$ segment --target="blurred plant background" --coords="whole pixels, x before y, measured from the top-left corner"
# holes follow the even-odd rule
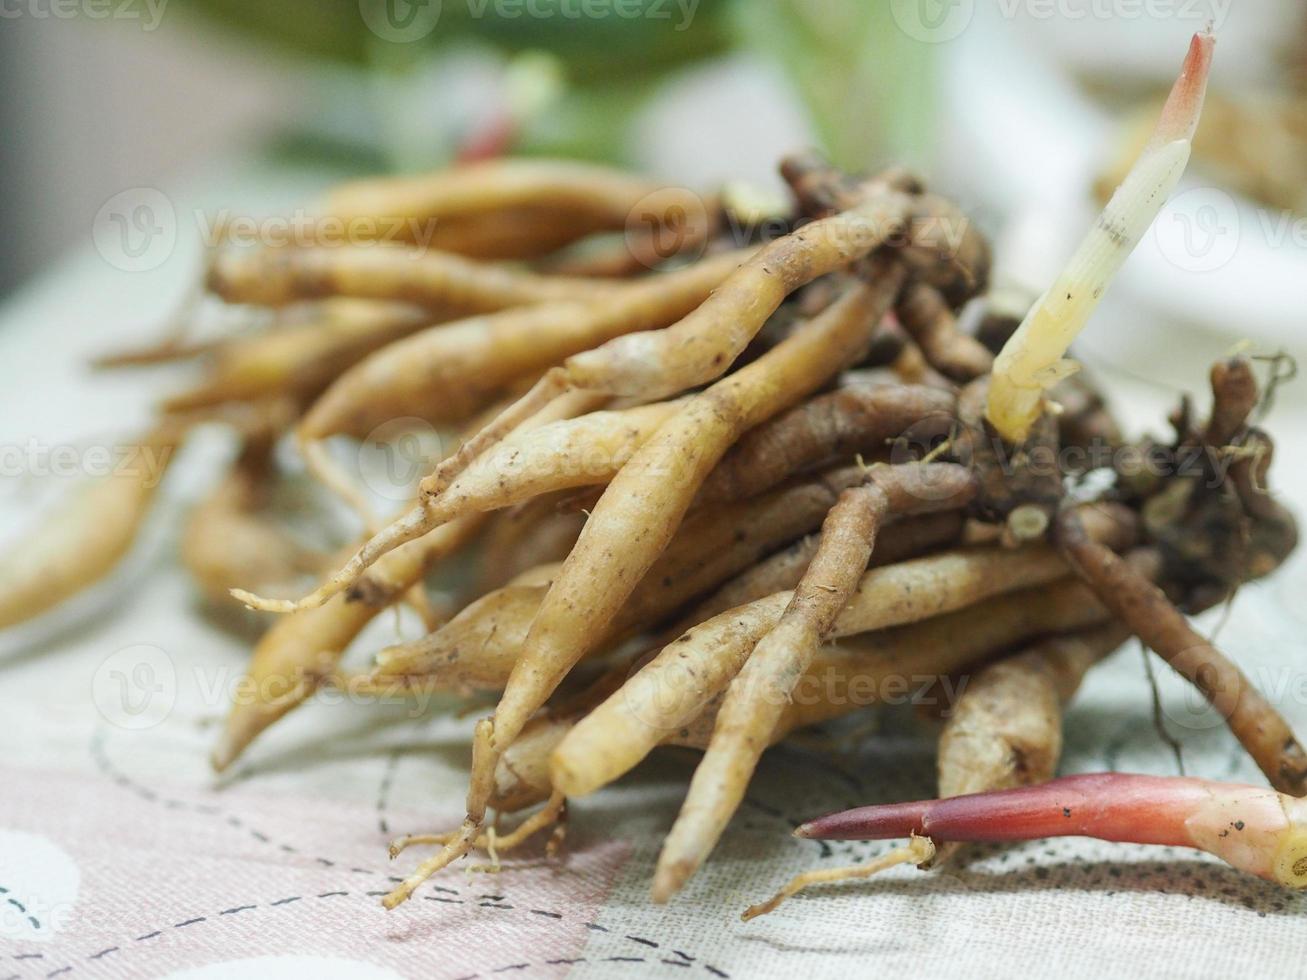
[[[1169,84],[1186,39],[1212,9],[1221,36],[1216,88],[1247,98],[1301,99],[1304,6],[1299,1],[1155,0],[1152,16],[1129,16],[1129,0],[509,0],[0,0],[0,84],[5,85],[0,151],[0,295],[15,288],[72,247],[85,245],[93,217],[107,199],[126,188],[222,185],[255,164],[266,172],[303,173],[306,194],[342,175],[436,167],[455,159],[505,152],[575,156],[621,163],[699,187],[733,176],[766,182],[780,153],[814,143],[847,169],[903,161],[962,198],[996,234],[1031,211],[1043,225],[1073,219],[1126,137],[1113,130]],[[1052,239],[1041,239],[1027,252],[1057,254]]]
[[[694,147],[685,179],[720,180],[730,169],[722,148],[747,150],[754,173],[769,173],[776,152],[796,141],[817,141],[851,167],[882,157],[921,158],[927,111],[929,49],[891,28],[888,6],[851,0],[431,0],[267,0],[128,0],[130,18],[99,16],[95,6],[74,17],[54,13],[59,0],[4,0],[13,14],[0,21],[0,80],[15,94],[3,107],[4,140],[0,291],[14,286],[85,235],[88,217],[116,190],[220,168],[242,153],[348,173],[438,166],[460,155],[501,151],[576,156],[656,169],[671,157],[648,130],[661,125]],[[726,112],[713,123],[658,111],[659,97],[670,93],[677,106],[708,105]],[[746,115],[728,110],[752,99],[758,104]]]

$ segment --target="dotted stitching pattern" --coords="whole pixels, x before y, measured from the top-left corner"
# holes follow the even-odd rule
[[[245,830],[262,843],[274,844],[273,839],[234,815],[226,814],[219,807],[163,797],[151,789],[136,782],[115,767],[107,754],[103,732],[97,732],[91,742],[91,754],[104,775],[123,788],[148,801],[175,810],[185,810],[216,817],[225,817],[229,826]],[[283,908],[306,900],[325,901],[349,896],[372,899],[385,896],[386,890],[355,891],[333,890],[308,896],[295,895],[262,904],[245,904],[222,910],[213,915],[193,917],[133,938],[134,943],[148,942],[161,936],[169,930],[179,930],[260,909]],[[446,886],[428,883],[427,888],[440,894],[423,894],[420,899],[434,903],[468,905],[502,911],[518,911],[543,918],[562,920],[569,918],[565,913],[548,909],[520,908],[507,902],[506,896],[499,894],[481,894],[463,897],[460,890]],[[122,952],[122,946],[111,946],[86,955],[86,961],[97,961]],[[649,949],[663,949],[661,944],[649,938],[626,934],[622,938]],[[695,958],[677,950],[670,950],[678,959],[669,963],[682,967],[697,962]],[[363,868],[350,868],[351,871],[371,874],[397,884],[404,879]],[[646,962],[645,958],[616,956],[594,962]],[[703,962],[702,968],[714,977],[727,978],[728,974],[714,966]],[[611,934],[611,930],[595,922],[587,921],[582,924],[590,931]],[[49,977],[63,975],[73,971],[75,965],[67,965],[45,975]],[[318,861],[326,867],[341,867],[342,863],[319,857]],[[43,959],[43,953],[16,955],[13,959]],[[491,972],[528,968],[531,964],[514,964]],[[290,845],[277,843],[279,849],[288,853],[300,853]],[[561,960],[556,963],[586,962],[585,957],[574,961]]]

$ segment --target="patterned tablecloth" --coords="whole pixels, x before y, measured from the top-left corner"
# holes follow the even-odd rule
[[[747,925],[738,913],[800,869],[869,857],[883,845],[804,843],[787,834],[796,820],[839,806],[932,793],[932,730],[905,709],[861,716],[880,731],[856,744],[814,735],[769,752],[735,822],[707,866],[674,904],[656,908],[646,898],[653,862],[691,773],[693,755],[669,750],[614,787],[575,804],[564,854],[553,862],[531,849],[495,875],[454,868],[392,914],[377,899],[397,878],[384,844],[399,833],[453,826],[461,814],[471,721],[396,705],[310,703],[258,742],[229,779],[214,779],[205,758],[252,639],[204,612],[175,558],[180,516],[232,448],[206,437],[179,462],[140,548],[113,581],[56,615],[0,641],[0,978],[153,976],[222,978],[297,975],[325,978],[520,976],[746,978],[910,973],[922,976],[1301,976],[1307,957],[1307,901],[1187,852],[1066,840],[978,850],[964,869],[931,875],[900,868],[871,883],[814,891]],[[182,246],[159,269],[128,275],[88,248],[13,301],[0,319],[0,444],[6,453],[0,525],[5,540],[71,482],[34,463],[44,449],[112,444],[142,423],[151,393],[177,377],[92,375],[83,367],[86,354],[146,333],[180,296],[195,255]],[[1131,645],[1092,674],[1067,716],[1066,772],[1106,769],[1173,773],[1176,760],[1156,734],[1139,650]],[[1220,636],[1301,730],[1307,730],[1307,562],[1300,554],[1276,580],[1244,590]],[[1160,420],[1181,383],[1201,389],[1206,364],[1229,346],[1229,338],[1159,333],[1110,358],[1088,351],[1133,422]],[[1158,672],[1167,725],[1181,739],[1189,772],[1234,780],[1259,778],[1220,724],[1165,670]],[[1274,478],[1301,513],[1307,511],[1307,397],[1286,389],[1272,424],[1282,443]],[[358,645],[364,654],[395,635],[396,622],[384,616]],[[1136,364],[1133,374],[1102,362]]]

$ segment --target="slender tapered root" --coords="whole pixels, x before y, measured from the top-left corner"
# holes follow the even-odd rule
[[[467,819],[456,833],[451,835],[440,851],[425,861],[398,886],[382,898],[382,904],[386,909],[391,910],[409,899],[415,891],[433,875],[468,853],[480,836],[481,830],[480,821]]]
[[[696,770],[686,800],[665,843],[655,879],[655,901],[666,901],[703,862],[742,800],[752,773],[800,678],[808,668],[820,644],[827,639],[862,578],[882,523],[888,515],[930,509],[955,509],[968,503],[978,488],[973,473],[953,464],[905,464],[872,468],[864,485],[846,490],[823,523],[821,545],[776,625],[760,640],[726,693],[708,749]],[[933,500],[923,499],[920,489],[931,486]]]
[[[1307,755],[1285,719],[1232,661],[1192,628],[1163,592],[1110,551],[1088,540],[1074,511],[1061,515],[1057,527],[1058,542],[1069,563],[1103,601],[1145,643],[1198,689],[1224,720],[1274,787],[1296,796],[1307,794]]]
[[[566,810],[566,798],[556,791],[541,809],[523,821],[507,835],[500,836],[496,833],[492,837],[489,831],[477,837],[472,846],[476,849],[489,852],[493,848],[496,853],[508,852],[518,847],[540,831],[555,826],[562,818]],[[433,845],[446,846],[460,839],[462,830],[440,834],[408,835],[397,839],[388,846],[389,857],[393,860],[409,847],[419,845]]]
[[[864,864],[842,868],[817,870],[803,873],[794,878],[771,898],[765,902],[753,905],[742,913],[741,920],[747,921],[774,911],[782,902],[803,890],[812,886],[854,880],[864,880],[892,867],[907,863],[921,865],[930,862],[935,854],[935,847],[930,838],[913,836],[908,845],[890,852]]]

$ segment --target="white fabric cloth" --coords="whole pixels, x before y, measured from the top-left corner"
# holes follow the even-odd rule
[[[257,741],[229,780],[215,781],[205,759],[253,634],[240,637],[205,613],[175,558],[179,521],[230,447],[206,437],[177,466],[136,555],[106,586],[32,628],[0,636],[0,763],[8,776],[0,801],[0,894],[40,913],[38,928],[12,905],[0,919],[0,977],[150,975],[224,977],[273,975],[455,977],[471,975],[817,977],[909,974],[922,977],[1301,976],[1307,959],[1307,902],[1193,853],[1068,839],[974,850],[971,864],[933,875],[902,867],[870,882],[815,890],[746,925],[738,914],[800,870],[866,858],[886,845],[805,843],[788,835],[795,821],[838,807],[933,794],[933,741],[931,728],[904,709],[875,715],[878,732],[850,751],[806,737],[768,753],[742,810],[706,867],[674,903],[658,908],[647,899],[653,863],[692,770],[691,752],[662,752],[634,776],[574,805],[567,847],[554,865],[532,850],[496,878],[453,868],[395,914],[381,913],[375,898],[413,858],[387,866],[383,844],[398,833],[452,827],[461,812],[471,723],[440,711],[416,719],[408,707],[311,703]],[[180,385],[181,371],[88,374],[87,355],[147,335],[180,296],[195,265],[183,234],[176,254],[154,272],[125,273],[91,250],[79,253],[11,303],[0,318],[0,446],[78,445],[131,436],[159,391]],[[1174,758],[1155,733],[1140,652],[1131,645],[1093,673],[1067,714],[1063,771],[1175,772]],[[1307,732],[1307,561],[1301,553],[1273,580],[1242,591],[1220,639],[1301,731]],[[1228,339],[1175,332],[1143,338],[1132,355],[1133,375],[1097,365],[1129,421],[1158,430],[1180,384],[1203,397],[1207,364],[1229,346]],[[1165,716],[1191,774],[1257,782],[1260,778],[1213,714],[1194,706],[1183,683],[1158,666]],[[1282,390],[1270,426],[1279,441],[1274,482],[1301,514],[1307,501],[1307,398],[1291,386]],[[7,475],[0,492],[6,541],[72,480]],[[394,635],[394,620],[383,616],[357,646],[365,655]]]

